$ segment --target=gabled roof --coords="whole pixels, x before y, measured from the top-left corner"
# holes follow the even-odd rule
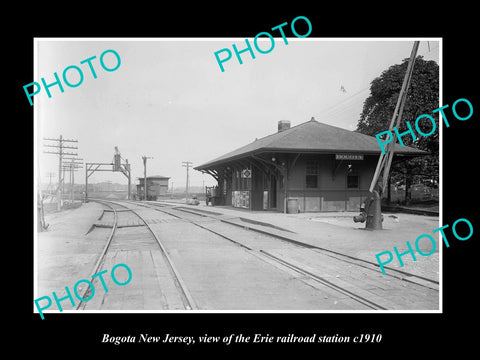
[[[166,177],[161,175],[153,175],[151,176],[147,176],[147,179],[170,179],[170,177]]]
[[[319,121],[313,120],[297,125],[286,130],[269,135],[255,141],[197,167],[194,169],[201,170],[231,160],[238,159],[253,154],[259,154],[263,152],[290,152],[313,153],[352,153],[371,154],[375,155],[381,153],[379,145],[375,137],[318,122]],[[398,144],[395,144],[395,153],[406,155],[416,156],[429,154],[427,152],[410,147],[402,147]]]
[[[153,175],[151,176],[147,176],[147,179],[170,179],[170,177],[167,177],[159,175]],[[143,181],[144,179],[144,177],[138,177],[139,180]]]

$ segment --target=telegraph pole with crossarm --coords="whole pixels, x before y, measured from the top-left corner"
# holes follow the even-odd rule
[[[147,187],[147,176],[146,169],[147,159],[153,159],[153,157],[142,156],[142,158],[144,166],[144,201],[147,201],[147,194],[148,196]]]
[[[186,167],[186,201],[188,201],[189,191],[189,168],[192,164],[192,162],[186,161],[184,162],[182,162],[182,166],[185,167]]]
[[[67,155],[77,156],[79,154],[72,152],[66,152],[65,149],[78,149],[78,146],[69,146],[64,143],[77,143],[79,140],[68,139],[64,139],[61,134],[58,139],[44,138],[44,140],[57,142],[55,145],[49,144],[44,144],[45,147],[50,147],[58,149],[57,151],[44,151],[44,153],[55,154],[59,156],[58,180],[57,195],[57,210],[60,211],[62,204],[62,190],[63,180],[62,175],[63,165],[62,161],[64,156]]]
[[[75,199],[74,198],[74,173],[79,169],[84,168],[81,166],[84,162],[78,162],[78,160],[84,160],[81,158],[73,157],[71,158],[64,158],[64,160],[68,160],[70,161],[65,161],[63,165],[64,170],[65,170],[69,171],[70,175],[70,199],[73,205]]]

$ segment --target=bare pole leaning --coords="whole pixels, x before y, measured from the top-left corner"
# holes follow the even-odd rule
[[[402,87],[403,92],[397,117],[395,126],[398,127],[402,118],[404,106],[406,102],[407,95],[412,76],[417,53],[419,44],[419,41],[415,41],[410,58]],[[392,142],[388,144],[388,147],[384,172],[384,175],[382,181],[382,190],[386,188],[391,165],[393,158],[394,153],[394,149],[397,137],[394,131]],[[392,128],[389,129],[391,132]]]
[[[389,127],[389,131],[393,130],[394,122],[398,126],[402,115],[408,89],[413,71],[413,67],[418,49],[419,41],[415,41],[411,53],[409,61],[397,102]],[[369,191],[373,192],[381,172],[383,168],[382,192],[385,187],[386,181],[387,181],[391,163],[393,156],[393,151],[396,141],[396,135],[394,132],[393,138],[387,148],[387,152],[384,155],[383,151],[380,155],[374,175],[370,186]]]
[[[411,53],[410,57],[404,77],[402,85],[392,117],[389,128],[390,134],[392,134],[392,139],[387,148],[386,153],[382,148],[369,190],[369,194],[361,208],[361,215],[353,217],[354,222],[366,222],[366,229],[377,230],[382,229],[381,200],[383,194],[388,183],[390,168],[394,153],[397,135],[391,133],[394,124],[399,125],[403,112],[409,86],[413,72],[413,68],[419,44],[419,41],[415,41]],[[379,190],[374,190],[376,189],[381,172],[383,177],[382,182],[379,186]]]

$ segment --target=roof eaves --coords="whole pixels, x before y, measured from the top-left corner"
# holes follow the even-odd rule
[[[379,155],[381,150],[375,151],[346,151],[342,150],[320,149],[293,149],[273,148],[269,148],[263,147],[254,150],[232,156],[233,157],[224,158],[216,160],[194,167],[195,170],[203,170],[220,165],[220,164],[238,160],[243,158],[248,157],[254,154],[256,155],[267,152],[275,152],[294,153],[317,154],[332,154],[341,152],[344,153],[361,153],[367,155]],[[411,157],[409,156],[423,156],[431,154],[427,151],[411,148],[414,151],[408,150],[399,152],[399,151],[394,152],[394,155]]]

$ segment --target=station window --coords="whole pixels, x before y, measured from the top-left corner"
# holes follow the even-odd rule
[[[358,189],[359,187],[359,175],[349,174],[347,176],[347,188],[350,189]]]
[[[317,161],[313,161],[311,160],[306,162],[306,174],[309,175],[318,175],[319,173],[319,166]]]
[[[318,186],[318,176],[316,175],[306,175],[306,188],[317,188]]]
[[[318,188],[318,182],[319,166],[317,161],[314,161],[310,160],[306,162],[306,188]]]

